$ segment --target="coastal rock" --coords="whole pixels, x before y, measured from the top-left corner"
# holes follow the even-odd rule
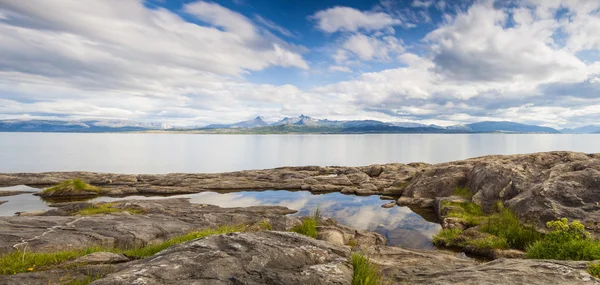
[[[125,255],[108,252],[96,252],[77,258],[69,264],[109,264],[120,263],[129,261],[129,257],[128,259]]]
[[[209,237],[174,246],[147,259],[132,262],[124,269],[91,283],[95,285],[123,284],[268,284],[350,284],[352,279],[352,269],[347,261],[350,251],[347,247],[333,245],[326,242],[313,239],[294,233],[268,231],[253,233],[236,233]]]
[[[34,192],[22,191],[0,191],[0,197],[12,196],[24,194],[30,194]]]
[[[9,201],[0,201],[0,205],[1,205],[8,202]]]
[[[274,230],[289,230],[296,222],[297,218],[286,215],[297,212],[284,207],[274,206],[259,206],[243,208],[221,208],[217,206],[198,204],[190,204],[187,199],[163,199],[159,200],[128,200],[116,202],[115,207],[133,208],[142,210],[145,214],[133,215],[51,216],[47,215],[33,216],[0,217],[0,253],[12,251],[27,246],[27,250],[39,251],[44,250],[61,250],[87,247],[91,244],[102,246],[126,248],[164,241],[176,235],[184,234],[194,230],[217,227],[223,225],[251,225],[259,223],[265,220],[269,221]]]
[[[598,231],[597,222],[600,218],[600,155],[568,152],[548,152],[521,155],[489,156],[429,166],[416,176],[404,191],[402,199],[415,198],[431,198],[451,196],[457,187],[466,186],[474,194],[472,201],[482,206],[484,211],[489,212],[493,210],[496,202],[501,201],[518,215],[522,221],[535,223],[542,229],[547,221],[565,217],[571,220],[579,219],[593,232]]]

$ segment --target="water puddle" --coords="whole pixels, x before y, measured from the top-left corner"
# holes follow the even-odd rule
[[[340,193],[314,194],[304,191],[286,191],[280,190],[270,191],[243,191],[226,193],[206,192],[191,194],[169,196],[173,198],[189,198],[192,203],[212,204],[224,207],[241,207],[267,205],[279,205],[300,211],[296,215],[310,215],[318,206],[325,217],[334,218],[342,224],[361,229],[378,232],[387,238],[389,245],[396,245],[409,248],[434,249],[431,240],[433,235],[441,229],[440,225],[435,220],[435,215],[431,211],[420,209],[412,210],[408,207],[381,208],[381,205],[390,202],[390,200],[382,200],[377,196],[365,196],[345,195]],[[0,205],[0,216],[11,216],[20,211],[33,211],[50,209],[51,201],[45,201],[38,197],[31,194],[22,194],[14,196],[0,197],[0,201],[8,201],[7,203]],[[115,201],[127,199],[162,199],[166,197],[156,196],[129,196],[127,197],[100,197],[91,199],[88,201]],[[11,190],[39,191],[39,190],[25,186],[15,186]],[[9,190],[6,188],[0,188],[0,191]]]

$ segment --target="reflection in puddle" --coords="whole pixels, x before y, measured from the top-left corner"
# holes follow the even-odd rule
[[[331,217],[343,224],[357,228],[378,232],[386,237],[390,245],[397,245],[410,248],[434,248],[431,242],[431,237],[441,229],[440,225],[429,218],[432,213],[419,208],[419,213],[431,221],[427,220],[407,207],[395,207],[388,209],[382,208],[381,205],[390,201],[380,200],[379,196],[358,196],[333,193],[315,195],[305,191],[279,191],[248,191],[225,193],[207,192],[192,194],[171,196],[169,197],[189,198],[192,203],[212,204],[224,207],[241,207],[265,205],[279,205],[300,211],[296,215],[310,215],[318,206],[325,217]],[[0,216],[9,216],[18,211],[31,211],[49,209],[48,203],[30,194],[25,194],[2,198],[9,203],[0,206]],[[126,199],[164,199],[165,197],[128,196],[119,198],[111,197],[102,197],[91,199],[91,201],[116,201]]]

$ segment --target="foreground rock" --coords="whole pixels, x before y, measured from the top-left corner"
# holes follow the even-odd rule
[[[260,232],[258,233],[237,233],[215,236],[179,245],[174,246],[150,258],[130,263],[126,268],[93,283],[97,285],[111,284],[214,284],[350,284],[352,279],[352,269],[347,261],[350,251],[347,247],[337,246],[293,233],[277,232]]]
[[[7,252],[27,247],[27,250],[39,251],[44,250],[50,251],[82,248],[91,245],[113,246],[124,248],[145,245],[166,240],[176,235],[184,234],[197,229],[212,228],[224,225],[252,225],[267,220],[275,230],[287,230],[299,222],[297,218],[286,216],[296,211],[276,206],[270,207],[222,208],[212,205],[192,204],[186,199],[164,199],[162,200],[141,200],[119,201],[114,207],[124,207],[143,210],[145,214],[135,215],[124,212],[107,215],[81,216],[72,216],[68,214],[81,208],[81,203],[71,204],[66,204],[58,208],[32,216],[0,217],[0,253]]]

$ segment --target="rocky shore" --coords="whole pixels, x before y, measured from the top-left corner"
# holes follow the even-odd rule
[[[412,250],[387,246],[381,235],[340,225],[330,219],[319,222],[317,240],[287,231],[302,222],[289,214],[296,212],[283,207],[222,208],[210,205],[191,204],[185,199],[162,199],[158,200],[130,200],[111,203],[114,212],[97,215],[79,215],[79,210],[98,206],[87,203],[68,203],[55,205],[54,209],[31,216],[0,217],[0,253],[6,254],[17,251],[49,252],[59,250],[83,248],[92,244],[107,247],[131,248],[157,243],[195,230],[230,225],[247,225],[245,232],[216,235],[175,245],[148,258],[135,259],[113,253],[95,253],[86,257],[85,265],[75,266],[70,263],[46,270],[0,276],[0,284],[62,284],[72,280],[98,279],[91,284],[347,284],[352,280],[352,267],[348,260],[352,252],[360,251],[368,255],[394,284],[600,284],[598,280],[586,273],[587,262],[499,258],[490,262],[482,262],[454,252],[442,251]],[[514,212],[522,222],[537,225],[541,232],[545,222],[563,217],[581,220],[589,231],[597,236],[600,217],[600,155],[569,152],[549,152],[523,155],[489,156],[433,165],[422,163],[374,165],[363,167],[293,167],[214,174],[133,175],[81,172],[28,173],[0,174],[0,187],[22,185],[42,188],[54,185],[69,179],[80,179],[100,189],[93,195],[178,194],[211,191],[282,189],[289,190],[306,190],[315,193],[337,191],[348,194],[369,195],[389,195],[397,198],[397,204],[434,208],[444,228],[455,226],[441,205],[446,201],[461,201],[465,198],[455,196],[458,188],[468,190],[469,201],[479,205],[484,212],[492,212],[498,201]]]
[[[16,173],[0,174],[0,187],[19,185],[42,187],[54,185],[68,179],[79,178],[101,189],[100,195],[162,195],[196,193],[206,191],[267,190],[273,189],[304,190],[316,193],[337,191],[348,194],[367,195],[389,195],[398,197],[398,205],[415,205],[423,207],[435,207],[436,198],[452,196],[457,187],[466,187],[473,195],[473,201],[481,206],[486,211],[491,211],[496,202],[500,201],[517,213],[523,221],[534,222],[542,229],[545,222],[563,217],[580,220],[592,231],[597,230],[600,219],[600,154],[589,154],[570,152],[547,152],[521,155],[489,156],[432,165],[423,163],[372,165],[364,167],[319,167],[315,166],[291,167],[212,174],[187,174],[181,173],[154,175],[134,175],[82,172]]]
[[[185,199],[164,199],[152,201],[121,201],[114,207],[143,210],[142,214],[130,214],[126,212],[87,216],[71,215],[87,203],[72,203],[61,205],[38,216],[0,218],[0,250],[5,253],[18,250],[42,252],[80,248],[93,244],[108,246],[129,246],[150,244],[166,240],[173,236],[197,229],[227,225],[249,224],[250,231],[212,236],[175,245],[148,258],[132,259],[118,254],[97,252],[50,269],[10,275],[0,275],[0,284],[69,284],[76,281],[95,280],[92,284],[350,284],[352,277],[352,265],[347,261],[352,251],[360,251],[369,255],[393,284],[523,284],[598,284],[597,280],[586,273],[586,262],[567,262],[517,259],[513,260],[503,259],[484,263],[453,252],[442,251],[412,250],[385,246],[385,239],[378,234],[342,226],[331,220],[321,220],[318,238],[314,239],[286,231],[301,222],[298,218],[286,215],[295,211],[280,207],[221,208],[209,205],[191,204]],[[252,228],[267,220],[273,230]]]

